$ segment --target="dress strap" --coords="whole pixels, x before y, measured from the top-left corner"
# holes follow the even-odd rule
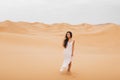
[[[67,42],[69,43],[73,43],[74,41],[73,39],[71,42]]]

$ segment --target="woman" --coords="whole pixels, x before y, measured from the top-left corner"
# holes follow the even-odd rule
[[[72,39],[72,32],[71,31],[67,31],[66,36],[65,34],[65,39],[63,43],[64,51],[64,60],[62,65],[60,69],[61,73],[64,69],[68,69],[67,70],[69,73],[71,68],[72,63],[72,59],[74,50],[74,46],[75,40]]]

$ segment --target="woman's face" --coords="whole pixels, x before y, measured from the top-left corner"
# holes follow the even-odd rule
[[[70,35],[70,33],[67,33],[67,37],[70,38],[71,38]]]

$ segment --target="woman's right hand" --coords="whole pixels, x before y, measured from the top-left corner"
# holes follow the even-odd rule
[[[73,56],[73,55],[74,54],[70,55]]]

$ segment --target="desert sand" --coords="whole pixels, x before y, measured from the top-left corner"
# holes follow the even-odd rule
[[[7,21],[0,22],[0,80],[120,80],[120,25],[111,23],[102,24],[94,25],[88,24],[86,23],[74,25],[65,23],[45,24],[46,23],[32,22],[15,22],[7,20]],[[69,30],[73,32],[73,39],[75,39],[75,48],[71,71],[69,73],[65,71],[62,73],[59,72],[60,67],[63,61],[63,48],[62,44],[66,31],[70,31]]]

